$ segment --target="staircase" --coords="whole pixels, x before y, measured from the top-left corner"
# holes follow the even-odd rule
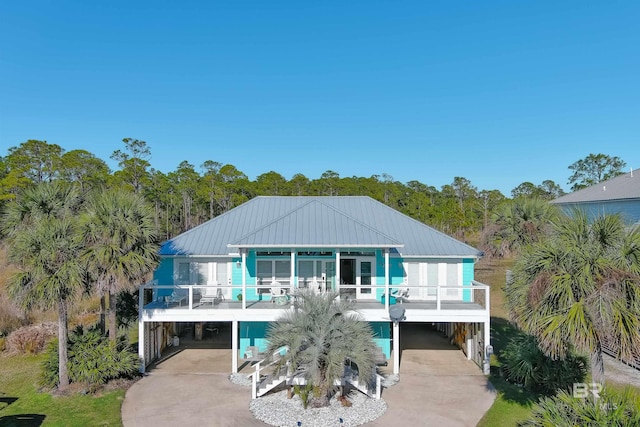
[[[255,371],[249,375],[252,379],[252,400],[262,396],[285,382],[289,385],[297,384],[302,385],[306,383],[303,377],[290,375],[288,363],[277,368],[279,362],[277,359],[264,366],[262,364],[264,360],[258,362],[254,365]],[[374,399],[380,399],[383,377],[376,372],[374,375],[375,382],[368,384],[360,382],[358,372],[348,365],[345,365],[344,373],[341,379],[336,380],[335,386],[343,386],[348,383],[361,392]]]
[[[289,367],[288,364],[276,368],[280,361],[278,356],[280,349],[274,353],[273,361],[263,367],[263,363],[266,359],[261,360],[254,365],[255,371],[249,375],[252,379],[252,399],[262,396],[286,381]]]
[[[254,384],[255,398],[262,396],[273,389],[286,381],[287,377],[287,373],[288,367],[283,365],[276,374],[271,373],[260,377],[259,383],[257,380],[254,380]]]
[[[382,376],[376,373],[374,374],[375,384],[368,384],[359,382],[358,375],[357,371],[354,371],[350,366],[346,365],[343,377],[342,377],[340,385],[344,386],[347,382],[358,390],[371,398],[380,399],[381,393],[381,382],[384,378]]]

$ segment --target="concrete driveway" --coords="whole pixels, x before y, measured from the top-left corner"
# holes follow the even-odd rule
[[[254,426],[265,427],[265,423],[255,419],[249,410],[250,392],[248,388],[233,384],[229,380],[231,351],[227,349],[192,348],[181,346],[180,351],[150,369],[145,377],[138,381],[127,391],[122,408],[123,425],[127,427]],[[415,425],[424,426],[475,426],[493,403],[496,394],[493,388],[475,364],[467,360],[463,353],[452,346],[438,332],[426,329],[426,325],[403,324],[401,341],[401,366],[399,383],[383,391],[383,399],[388,403],[388,409],[383,416],[365,426]],[[199,343],[200,348],[207,343]]]

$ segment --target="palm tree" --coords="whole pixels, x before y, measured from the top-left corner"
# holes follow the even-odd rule
[[[80,259],[81,243],[76,217],[81,200],[74,189],[53,183],[41,183],[26,192],[13,203],[8,204],[4,214],[2,227],[8,239],[9,258],[18,268],[18,272],[11,277],[8,286],[8,294],[27,310],[36,307],[43,309],[56,309],[58,316],[59,391],[64,391],[69,385],[67,365],[67,318],[69,305],[82,291],[86,282],[86,270]]]
[[[269,342],[267,354],[271,355],[286,346],[288,350],[279,361],[278,367],[287,364],[294,375],[305,378],[308,384],[313,384],[314,392],[310,403],[312,407],[328,406],[330,397],[336,379],[340,379],[344,375],[345,362],[348,360],[357,365],[361,381],[368,383],[374,378],[375,368],[375,343],[370,325],[360,319],[354,308],[355,303],[343,300],[336,301],[337,293],[317,294],[308,291],[301,293],[297,299],[294,311],[288,311],[269,328],[267,338]]]
[[[548,232],[548,226],[559,214],[557,208],[543,199],[535,197],[531,198],[519,197],[501,204],[491,218],[491,224],[484,230],[482,238],[482,247],[486,254],[490,256],[506,257],[519,250],[529,244],[537,242],[540,238]]]
[[[603,341],[608,341],[618,352],[618,357],[627,358],[640,347],[640,228],[626,228],[620,216],[614,215],[601,216],[592,220],[583,212],[574,211],[571,216],[564,216],[554,223],[553,233],[538,242],[526,248],[514,266],[513,281],[506,289],[506,301],[514,321],[525,331],[537,337],[542,350],[552,358],[564,358],[572,348],[581,353],[590,355],[592,379],[604,385],[604,367],[602,353]]]
[[[97,194],[89,201],[81,226],[86,248],[84,255],[95,281],[96,290],[101,297],[108,296],[109,308],[107,317],[110,341],[115,342],[117,337],[116,314],[116,297],[119,292],[134,290],[156,267],[158,260],[158,240],[155,227],[153,211],[139,195],[119,190],[109,190]]]

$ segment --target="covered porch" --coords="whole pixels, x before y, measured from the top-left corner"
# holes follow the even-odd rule
[[[355,308],[362,321],[385,323],[389,325],[390,338],[379,343],[387,355],[394,373],[398,373],[400,365],[400,349],[395,347],[400,344],[400,325],[408,323],[429,323],[447,325],[442,331],[453,337],[454,331],[452,324],[466,324],[464,338],[459,344],[468,356],[484,369],[484,363],[487,357],[487,347],[490,341],[489,332],[489,290],[487,285],[473,281],[472,286],[464,288],[475,294],[474,301],[426,300],[408,300],[401,303],[385,300],[384,304],[379,301],[355,300]],[[257,301],[231,301],[223,300],[215,304],[199,305],[191,299],[182,304],[171,303],[145,302],[144,298],[145,292],[140,292],[140,301],[139,336],[139,343],[146,343],[152,333],[149,325],[153,323],[192,322],[190,323],[220,322],[229,325],[229,347],[232,351],[231,370],[235,373],[243,362],[242,349],[247,345],[242,339],[247,338],[240,334],[240,323],[245,322],[274,322],[285,312],[296,309],[295,300],[285,305],[279,305],[269,300]],[[400,323],[392,323],[389,311],[390,306],[404,309],[404,320]],[[139,350],[141,359],[149,362],[149,345],[141,345]],[[188,294],[193,294],[195,287],[187,287]],[[151,288],[157,285],[149,284]],[[261,339],[265,337],[255,336]]]

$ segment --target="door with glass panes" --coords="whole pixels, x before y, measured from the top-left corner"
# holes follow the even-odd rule
[[[298,278],[298,288],[303,289],[309,289],[318,292],[323,292],[333,290],[335,289],[335,261],[321,260],[298,260],[298,270],[297,274]]]
[[[372,287],[374,284],[374,268],[375,264],[374,260],[366,260],[356,259],[356,298],[361,300],[364,299],[375,299],[375,293]]]

